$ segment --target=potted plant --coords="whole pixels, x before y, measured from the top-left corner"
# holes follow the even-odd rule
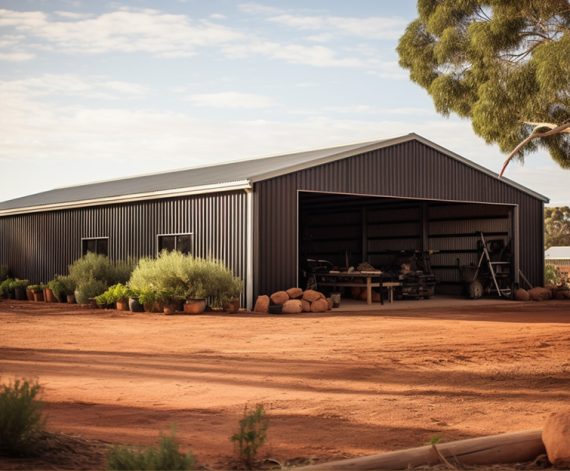
[[[89,304],[93,307],[97,307],[95,298],[101,294],[106,291],[106,286],[105,282],[93,278],[89,278],[79,283],[78,283],[74,294],[76,300],[78,304]]]
[[[158,293],[158,300],[162,305],[164,314],[170,315],[174,314],[177,310],[181,301],[185,298],[176,292],[176,290],[163,290]]]
[[[12,284],[14,291],[14,293],[15,299],[20,300],[26,300],[27,298],[26,289],[28,285],[28,280],[26,280],[16,279]]]
[[[206,299],[207,295],[207,291],[201,282],[198,281],[193,284],[189,286],[186,292],[186,302],[184,305],[184,312],[188,314],[199,314],[204,312],[207,304]]]
[[[128,302],[130,291],[124,284],[118,283],[108,288],[105,292],[98,296],[96,298],[97,305],[101,307],[114,307],[120,311],[129,311]]]
[[[156,292],[150,289],[144,289],[139,292],[138,297],[139,299],[139,303],[143,305],[144,312],[153,312],[153,307],[156,301],[157,297]]]
[[[143,312],[144,310],[143,304],[140,301],[140,292],[136,290],[129,288],[128,293],[129,291],[128,306],[130,311],[133,312]]]
[[[66,302],[69,304],[73,304],[76,302],[74,293],[76,288],[76,285],[73,279],[69,276],[60,276],[58,278],[63,288],[63,292],[61,302]]]
[[[26,297],[28,301],[34,301],[33,291],[31,290],[30,285],[28,285],[25,290],[26,292]]]
[[[233,278],[229,279],[225,279],[221,287],[222,293],[220,297],[220,300],[223,308],[226,313],[237,313],[239,310],[241,305],[240,300],[240,296],[242,289],[242,281],[238,278]]]
[[[49,281],[47,286],[46,293],[46,302],[63,302],[65,295],[65,287],[61,280],[59,276],[56,276],[53,280]]]
[[[40,284],[35,284],[29,286],[30,289],[33,294],[33,297],[35,302],[43,302],[44,300],[44,285]]]
[[[10,299],[13,295],[13,291],[12,284],[14,280],[10,278],[8,278],[0,282],[0,297],[5,297],[3,298]]]

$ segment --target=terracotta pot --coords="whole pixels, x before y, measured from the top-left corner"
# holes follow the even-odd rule
[[[238,299],[234,299],[225,304],[223,308],[226,313],[236,313],[239,311],[240,307],[240,300]]]
[[[26,296],[28,301],[34,301],[34,296],[32,290],[28,288],[26,288]]]
[[[166,304],[168,305],[164,305],[163,310],[164,314],[167,315],[171,315],[175,314],[176,310],[176,304]]]
[[[200,314],[204,312],[206,308],[206,299],[189,299],[184,305],[184,312],[188,314]]]
[[[33,293],[33,297],[35,302],[43,302],[44,300],[44,295],[43,291],[34,291]]]
[[[116,302],[116,309],[119,311],[129,311],[129,306],[127,301],[125,300],[120,300]]]
[[[66,296],[66,300],[68,304],[74,304],[75,302],[75,296],[73,294],[69,294]]]
[[[156,300],[153,304],[152,308],[152,312],[157,313],[163,312],[164,307],[163,303],[161,303],[157,301]]]
[[[57,302],[57,300],[53,292],[50,288],[46,288],[44,291],[44,293],[45,301],[49,303],[53,303]]]
[[[144,303],[143,306],[144,312],[151,313],[149,312],[153,312],[153,303]]]

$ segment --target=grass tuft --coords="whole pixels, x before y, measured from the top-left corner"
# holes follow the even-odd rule
[[[16,380],[12,383],[0,385],[0,451],[6,454],[23,456],[36,454],[39,444],[39,439],[44,427],[44,421],[42,413],[42,404],[37,398],[41,390],[41,386],[37,382],[23,379]]]
[[[179,445],[173,433],[169,436],[165,436],[161,435],[158,448],[150,447],[138,450],[123,446],[119,446],[113,447],[109,453],[107,460],[107,468],[110,470],[116,470],[133,471],[137,470],[146,471],[171,470],[179,470],[181,471],[193,469],[195,462],[194,458],[190,453],[184,454],[179,451]]]

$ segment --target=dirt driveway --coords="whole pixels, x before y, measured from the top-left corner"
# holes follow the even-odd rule
[[[43,385],[50,429],[119,443],[146,444],[155,442],[158,432],[175,424],[180,441],[196,454],[201,463],[222,468],[232,454],[230,439],[245,404],[264,403],[271,419],[266,455],[282,460],[298,457],[338,458],[426,444],[436,434],[446,440],[541,427],[546,415],[570,404],[570,302],[523,303],[503,302],[492,305],[390,311],[388,304],[373,312],[291,316],[233,315],[170,316],[122,313],[53,305],[2,301],[0,305],[0,374],[4,380],[17,376],[38,377]]]

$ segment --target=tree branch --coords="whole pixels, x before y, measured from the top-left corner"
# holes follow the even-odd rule
[[[549,123],[527,123],[535,126],[531,134],[516,146],[514,150],[509,155],[504,163],[498,178],[502,177],[509,163],[518,152],[531,141],[539,138],[543,138],[558,134],[566,133],[570,133],[570,122],[560,125]],[[539,132],[538,130],[544,128],[549,128],[549,131]]]

